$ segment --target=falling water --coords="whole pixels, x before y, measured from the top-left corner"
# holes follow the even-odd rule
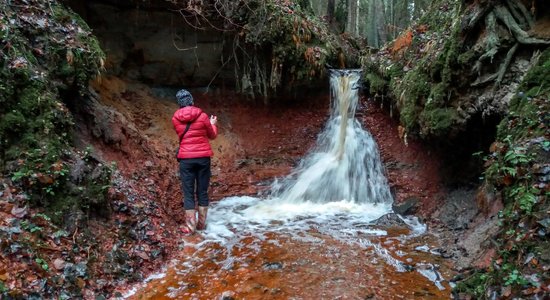
[[[278,198],[288,202],[306,202],[323,203],[346,200],[356,203],[390,203],[392,199],[387,182],[384,176],[376,144],[369,132],[363,129],[355,117],[355,113],[358,103],[358,87],[361,76],[360,70],[332,70],[330,82],[331,88],[331,114],[325,128],[319,136],[314,150],[305,158],[301,162],[297,169],[287,178],[275,185],[273,195]]]

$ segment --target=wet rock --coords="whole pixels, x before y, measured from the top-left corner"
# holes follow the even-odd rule
[[[87,166],[85,161],[79,158],[78,158],[76,162],[71,168],[69,176],[72,183],[79,183],[84,179],[86,175],[89,171],[89,167]]]
[[[268,262],[263,264],[263,268],[266,270],[281,270],[283,268],[283,264],[280,262]]]
[[[453,230],[461,230],[468,229],[470,224],[475,216],[478,212],[478,209],[476,201],[476,196],[477,190],[473,189],[458,189],[449,193],[434,216],[440,220],[444,225]],[[488,211],[492,209],[487,209]]]
[[[82,228],[84,223],[85,223],[85,217],[84,213],[80,210],[76,209],[68,213],[64,216],[64,220],[65,230],[68,232],[74,232],[78,228]]]
[[[415,213],[416,212],[418,207],[419,199],[415,197],[409,197],[411,198],[407,198],[404,202],[397,204],[394,203],[392,206],[393,211],[397,214],[404,215],[410,215]]]
[[[219,299],[220,300],[235,300],[235,293],[231,291],[226,291],[224,292],[223,292]]]
[[[384,227],[405,227],[407,226],[405,222],[395,213],[388,213],[379,218],[374,221],[373,222],[374,225]]]

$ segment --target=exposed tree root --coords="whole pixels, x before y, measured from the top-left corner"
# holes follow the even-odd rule
[[[479,77],[470,85],[474,87],[479,86],[495,81],[494,89],[499,87],[509,66],[513,60],[515,54],[520,44],[533,45],[546,45],[550,44],[550,40],[535,38],[530,36],[522,27],[526,29],[531,28],[534,24],[534,18],[521,2],[506,0],[506,5],[496,5],[485,17],[485,23],[487,35],[484,40],[484,44],[485,51],[478,59],[473,67],[473,71],[478,73]],[[501,49],[501,42],[507,39],[499,35],[497,20],[503,23],[513,36],[516,42],[508,51],[504,60],[500,65],[497,72],[489,74],[480,75],[481,68],[485,59],[489,59],[492,61],[495,56]]]
[[[533,27],[535,22],[533,17],[527,9],[522,3],[523,2],[519,1],[506,0],[506,4],[507,4],[510,10],[510,11],[514,16],[524,27],[527,30]]]
[[[498,72],[498,76],[495,83],[495,89],[499,87],[505,74],[507,69],[511,62],[514,55],[518,48],[519,44],[517,42],[508,52],[506,56],[505,61],[502,63]]]
[[[502,5],[498,5],[494,7],[494,12],[497,18],[503,22],[513,34],[517,41],[522,44],[539,45],[546,45],[550,44],[550,41],[548,40],[541,39],[530,37],[528,33],[522,29],[520,27],[508,9]]]
[[[483,61],[488,58],[492,61],[494,57],[499,50],[500,46],[500,40],[497,31],[497,26],[495,14],[492,12],[490,12],[485,19],[487,34],[486,38],[484,39],[486,52],[479,57],[476,63],[473,68],[473,71],[479,73],[483,64]]]
[[[480,86],[493,81],[496,79],[497,79],[499,71],[498,73],[488,74],[481,76],[477,79],[470,85],[473,87]]]
[[[481,20],[483,20],[486,15],[490,10],[492,7],[488,5],[481,7],[477,5],[475,5],[473,9],[475,10],[462,20],[462,30],[467,33],[471,31]]]
[[[496,72],[491,74],[487,74],[480,77],[474,82],[470,86],[480,86],[490,82],[495,81],[495,89],[499,87],[506,72],[519,45],[517,42],[513,47],[508,50],[506,57],[503,63],[499,66],[499,70]]]

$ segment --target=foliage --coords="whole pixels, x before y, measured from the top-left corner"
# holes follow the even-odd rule
[[[0,74],[0,171],[31,196],[29,200],[33,205],[50,206],[63,201],[71,191],[67,186],[71,163],[76,161],[78,155],[72,151],[71,131],[73,124],[72,115],[67,106],[73,102],[81,100],[84,95],[88,93],[88,81],[99,73],[103,65],[104,55],[97,41],[84,21],[77,15],[56,1],[36,1],[10,1],[0,3],[0,63],[2,67]],[[76,208],[73,206],[60,208],[60,212]],[[107,184],[102,179],[101,186]],[[98,193],[98,197],[104,194]]]
[[[450,103],[449,99],[458,94],[456,82],[463,67],[459,62],[459,57],[461,53],[459,32],[461,28],[459,22],[453,22],[453,18],[460,12],[462,8],[459,1],[448,1],[442,0],[433,3],[428,12],[419,20],[383,49],[379,57],[370,60],[362,58],[367,80],[372,84],[371,78],[376,78],[376,91],[387,91],[395,101],[400,114],[401,123],[409,133],[419,133],[425,137],[447,137],[460,122],[455,103]],[[391,60],[385,59],[389,53]]]
[[[461,281],[455,291],[468,293],[479,299],[489,299],[492,292],[497,296],[522,296],[540,293],[540,286],[548,285],[550,278],[544,269],[550,267],[550,257],[546,255],[550,222],[545,221],[550,207],[547,186],[550,173],[550,159],[548,155],[550,115],[546,112],[550,111],[550,83],[547,79],[550,74],[550,49],[547,49],[540,57],[537,65],[530,70],[519,87],[520,91],[510,104],[510,112],[498,127],[497,140],[491,147],[491,154],[486,157],[485,179],[503,199],[505,209],[499,214],[501,230],[495,239],[500,247],[497,255],[490,268],[483,273],[484,279],[471,277]],[[507,295],[503,295],[501,287],[507,287]]]

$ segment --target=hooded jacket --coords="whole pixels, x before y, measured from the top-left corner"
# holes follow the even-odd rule
[[[217,126],[211,124],[208,116],[200,108],[193,106],[187,106],[177,110],[172,117],[172,123],[180,141],[179,150],[177,156],[178,159],[210,157],[214,155],[208,139],[215,139],[217,135]],[[189,129],[183,138],[182,137],[188,122],[191,122]]]

